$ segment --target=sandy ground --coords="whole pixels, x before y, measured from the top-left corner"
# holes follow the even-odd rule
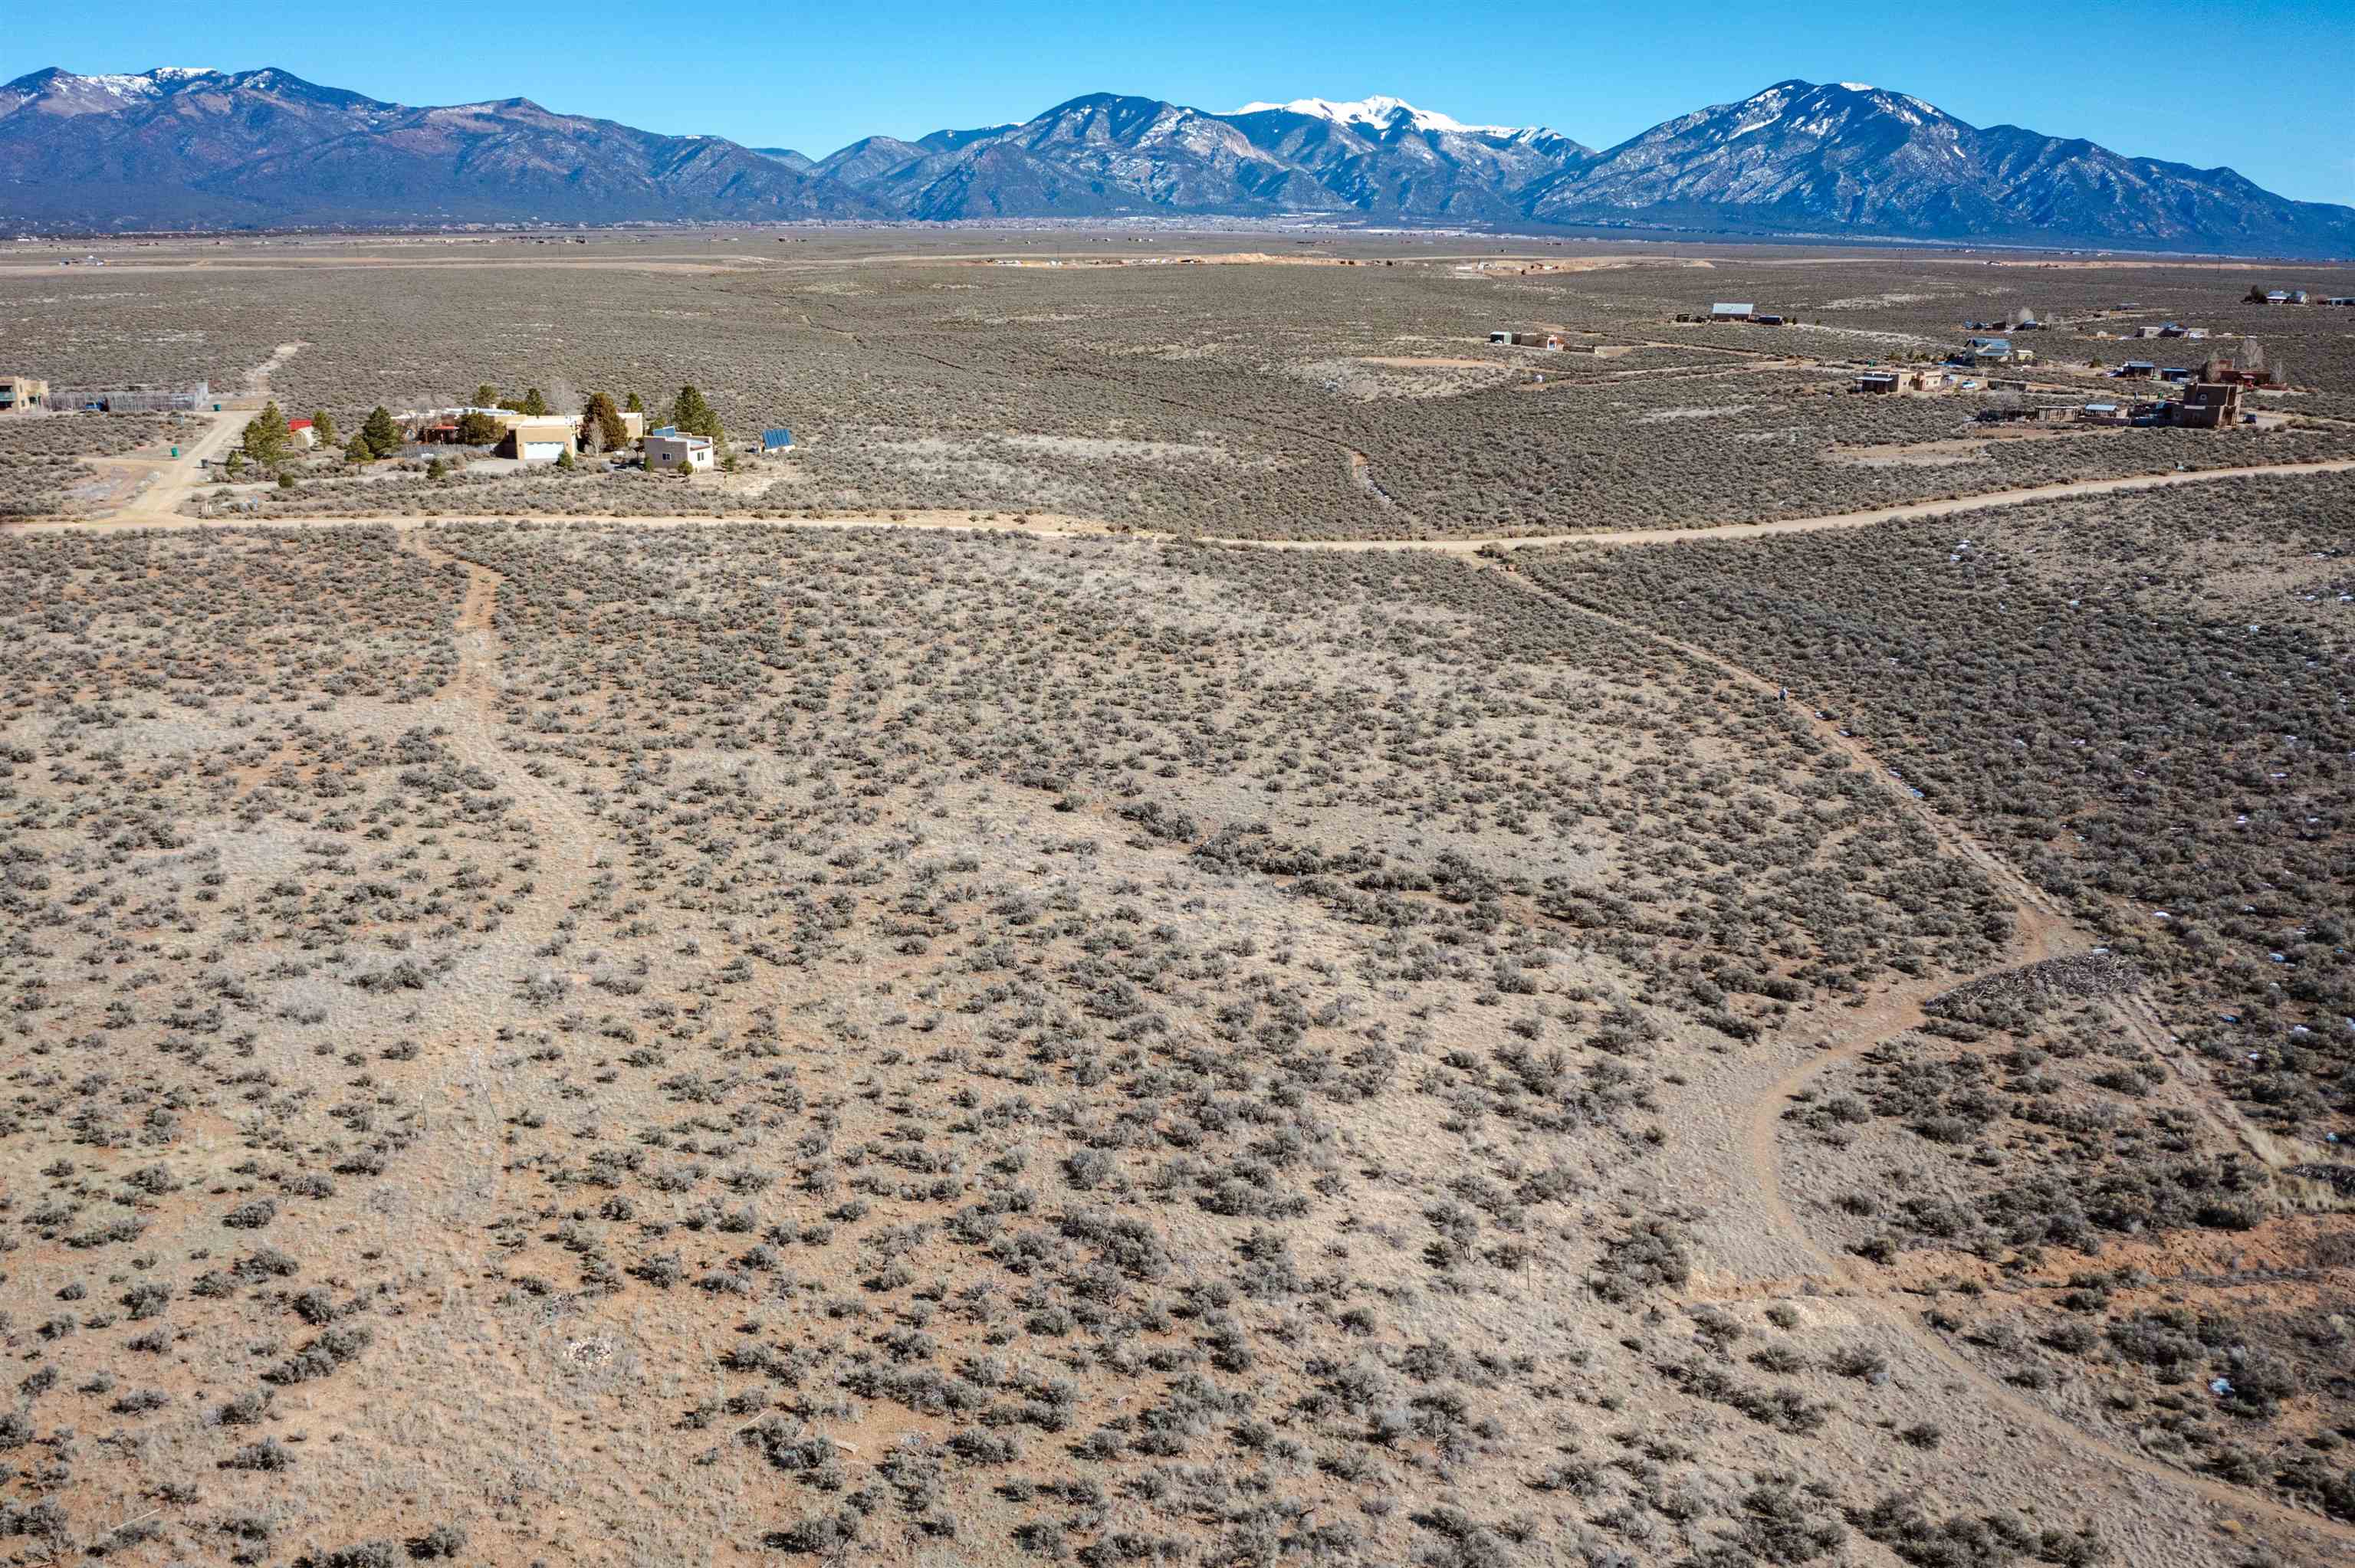
[[[1977,1462],[2026,1463],[2045,1476],[2056,1506],[2112,1510],[2105,1519],[2135,1560],[2155,1560],[2187,1510],[2219,1511],[2314,1556],[2355,1546],[2355,1531],[2107,1441],[2010,1388],[1922,1324],[1914,1308],[1811,1232],[1785,1195],[1781,1111],[1822,1075],[1923,1022],[1922,1002],[1958,980],[1944,977],[1883,992],[1862,1009],[1841,1011],[1783,1051],[1746,1057],[1685,1106],[1689,1141],[1721,1202],[1699,1240],[1702,1265],[1687,1294],[1692,1300],[1794,1300],[1817,1324],[1886,1347],[1905,1384],[1946,1391],[1937,1406],[1971,1428],[1953,1440]],[[563,790],[544,784],[503,747],[496,572],[471,563],[454,620],[460,662],[456,678],[432,701],[430,721],[445,727],[453,749],[516,794],[536,843],[593,843],[602,831]],[[1625,544],[1713,537],[1745,537],[1940,514],[2062,494],[2096,494],[2249,474],[2339,471],[2355,467],[2350,461],[2084,482],[1818,518],[1695,530],[1634,530],[1540,540],[1409,542],[1307,542],[1253,548],[1424,549],[1474,555],[1487,545]],[[1887,774],[1865,746],[1828,721],[1808,720],[1824,741],[1852,755],[1891,797],[1928,825],[1947,850],[1987,871],[2018,905],[2018,938],[1998,968],[2084,949],[2091,939],[2060,916],[2041,893]],[[768,525],[826,528],[889,527],[1088,536],[1112,531],[1079,519],[1050,519],[1028,526],[976,524],[964,514],[908,514],[901,518],[847,518]],[[560,854],[542,862],[539,910],[558,909],[585,884],[584,857]],[[452,559],[428,524],[388,518],[423,561],[446,567]],[[1669,641],[1680,652],[1760,693],[1771,689],[1759,675],[1692,647]],[[449,1094],[461,1099],[487,1076],[477,1055],[451,1058]],[[144,505],[101,526],[252,527],[151,516]],[[203,440],[224,449],[242,422],[224,415]],[[449,1172],[454,1183],[496,1181],[495,1167]],[[704,520],[656,519],[653,526],[698,527]],[[1657,635],[1625,623],[1629,637]],[[2146,1506],[2119,1509],[2128,1496]],[[503,1107],[478,1104],[486,1118]]]

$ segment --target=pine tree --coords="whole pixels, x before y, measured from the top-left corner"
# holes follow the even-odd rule
[[[313,420],[315,439],[323,447],[332,447],[337,440],[337,429],[332,416],[324,409],[314,410]]]
[[[364,463],[374,461],[376,455],[370,447],[365,433],[356,433],[344,450],[346,460],[355,463]]]
[[[625,412],[635,412],[643,414],[645,410],[640,396],[634,389],[628,394],[623,408]]]
[[[273,465],[282,459],[290,434],[286,418],[273,399],[267,403],[263,410],[244,429],[241,443],[243,453],[264,466]]]
[[[622,450],[628,442],[627,427],[609,394],[596,391],[587,400],[581,424],[581,444],[584,451],[598,452]]]
[[[550,411],[540,387],[533,387],[527,389],[519,411],[529,417],[537,418],[545,416]]]
[[[372,410],[357,439],[365,443],[371,456],[378,458],[390,457],[398,452],[404,442],[404,436],[399,425],[388,409],[379,404]]]
[[[682,433],[706,437],[717,442],[724,438],[724,431],[719,418],[697,387],[691,384],[682,387],[672,408],[669,420]]]
[[[474,393],[474,408],[488,409],[499,406],[497,391],[495,386],[486,383],[479,385]]]

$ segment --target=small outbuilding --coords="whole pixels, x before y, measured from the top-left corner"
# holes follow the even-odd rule
[[[1710,319],[1713,322],[1734,321],[1747,321],[1754,314],[1755,305],[1750,302],[1716,302],[1710,307]]]
[[[765,454],[793,450],[794,443],[790,429],[779,427],[764,429],[762,434],[762,450]]]
[[[709,438],[689,435],[654,433],[645,439],[645,465],[649,471],[709,471],[715,465],[715,444]]]

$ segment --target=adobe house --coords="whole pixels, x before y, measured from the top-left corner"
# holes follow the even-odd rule
[[[714,444],[709,439],[692,435],[655,433],[645,439],[645,466],[650,471],[667,471],[672,470],[708,471],[715,464]]]
[[[551,416],[536,418],[517,417],[494,451],[496,456],[518,459],[526,462],[555,462],[564,455],[578,455],[578,422],[570,417]]]
[[[33,409],[44,406],[48,400],[48,385],[46,380],[13,375],[0,375],[0,413]]]
[[[2243,388],[2238,384],[2201,382],[2189,387],[2175,416],[2174,423],[2187,428],[2213,429],[2232,428],[2240,423]]]

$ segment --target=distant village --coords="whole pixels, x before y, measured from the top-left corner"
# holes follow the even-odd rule
[[[2196,362],[2176,366],[2137,356],[2106,369],[2100,364],[2061,367],[2078,376],[2093,372],[2111,380],[2147,383],[2158,396],[2137,398],[2105,397],[2088,400],[2030,402],[2031,394],[2083,396],[2072,380],[2034,380],[2023,373],[2039,366],[2038,352],[2017,339],[2021,334],[2047,332],[2052,324],[2026,308],[2014,318],[1964,322],[1961,342],[1933,364],[1882,366],[1868,362],[1849,382],[1853,395],[1924,397],[1963,393],[1988,394],[1994,399],[1974,416],[1979,422],[2086,425],[2222,429],[2258,421],[2243,401],[2249,392],[2279,385],[2278,371],[2267,366],[2261,344],[2243,337],[2234,355],[2205,354]],[[1796,315],[1747,302],[1714,302],[1705,311],[1679,312],[1672,318],[1678,326],[1752,325],[1781,328],[1806,325]],[[1567,330],[1498,328],[1487,334],[1490,344],[1559,353],[1616,355],[1616,346],[1580,344]],[[2136,326],[2131,339],[2206,344],[2211,330],[2172,321]],[[2252,289],[2241,302],[2296,307],[2311,303],[2307,291]],[[1521,373],[1524,383],[1543,386],[1551,379],[1544,370],[1530,368]],[[2355,307],[2355,297],[2333,296],[2319,302],[2327,306]],[[2120,313],[2140,311],[2141,302],[2128,300],[2114,307]]]

